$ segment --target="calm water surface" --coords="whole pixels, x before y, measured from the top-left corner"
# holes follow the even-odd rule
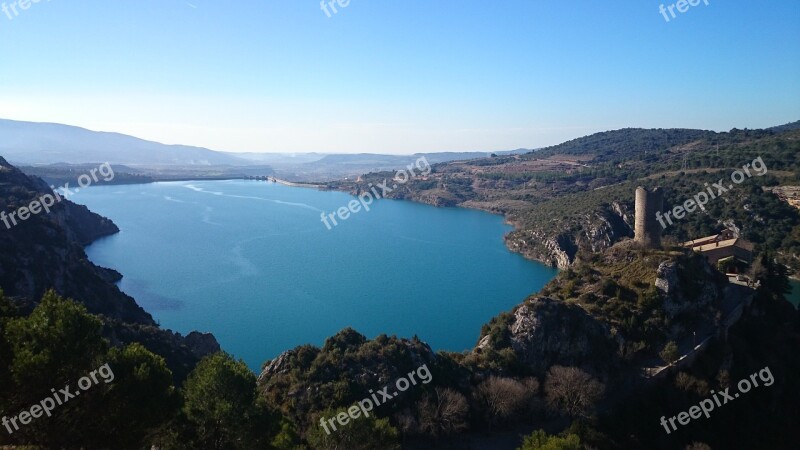
[[[796,307],[800,307],[800,281],[790,280],[792,288],[792,292],[788,295],[787,294],[787,299]]]
[[[193,330],[213,332],[227,352],[245,360],[253,370],[283,351],[304,344],[322,345],[327,337],[350,325],[371,339],[382,333],[404,337],[418,336],[437,350],[463,351],[475,345],[481,325],[500,312],[508,310],[539,289],[556,274],[555,270],[512,253],[505,248],[502,236],[512,229],[498,216],[471,210],[433,207],[410,202],[383,200],[329,230],[320,221],[320,212],[333,212],[353,198],[342,192],[326,192],[255,181],[196,181],[124,186],[100,186],[83,190],[72,199],[113,220],[122,232],[93,244],[86,250],[94,263],[119,270],[124,276],[119,288],[131,295],[163,326],[185,334]]]

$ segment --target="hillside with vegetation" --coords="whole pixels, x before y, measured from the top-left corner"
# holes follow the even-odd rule
[[[16,226],[6,214],[10,227],[3,222],[0,226],[0,289],[5,306],[4,311],[15,316],[34,316],[39,309],[42,298],[52,299],[58,296],[76,299],[82,311],[95,317],[102,338],[117,348],[136,344],[161,355],[175,380],[180,383],[204,356],[220,350],[214,336],[193,332],[186,337],[160,328],[149,313],[145,311],[129,296],[120,291],[115,282],[123,276],[112,270],[94,265],[88,259],[83,247],[100,238],[120,231],[113,222],[90,211],[85,207],[64,199],[50,207],[50,213],[31,214],[25,221],[17,219]],[[9,214],[52,192],[42,180],[29,177],[0,158],[0,211]],[[54,351],[45,345],[54,342],[65,345],[52,336],[42,342],[43,348],[30,347],[27,352]],[[69,348],[61,358],[72,358],[82,351],[79,346]],[[43,325],[61,320],[60,313],[54,313],[50,319],[44,319]],[[14,358],[2,358],[5,363]]]
[[[414,178],[390,196],[433,204],[478,208],[505,215],[517,228],[506,238],[510,248],[565,269],[543,289],[475,331],[476,347],[463,353],[433,352],[423,337],[367,336],[346,328],[320,346],[302,345],[266,362],[258,375],[220,350],[213,337],[194,333],[186,338],[162,329],[113,283],[122,275],[92,265],[82,247],[100,236],[117,231],[113,223],[67,202],[13,230],[1,230],[0,302],[0,409],[10,417],[106,363],[114,373],[114,381],[97,385],[50,417],[42,417],[11,435],[0,432],[0,444],[53,448],[268,449],[563,449],[788,448],[800,441],[797,374],[800,370],[800,313],[785,300],[788,268],[796,268],[799,213],[771,189],[798,183],[798,131],[749,130],[715,133],[690,130],[625,130],[595,135],[532,153],[436,164],[429,176]],[[665,186],[669,208],[759,156],[769,172],[747,180],[726,195],[666,230],[662,248],[644,249],[632,241],[633,189],[640,184]],[[683,239],[715,232],[722,226],[735,227],[757,247],[750,273],[758,287],[737,286],[699,255],[677,245]],[[776,382],[668,436],[658,418],[685,410],[768,365]],[[46,192],[46,185],[1,162],[2,210],[10,211]],[[354,406],[386,389],[393,395],[364,416],[329,434],[319,423],[349,413]],[[393,174],[378,173],[327,186],[357,193]],[[410,373],[425,374],[404,392],[391,392]]]
[[[800,130],[788,126],[777,130],[733,130],[723,133],[694,130],[663,130],[625,129],[596,134],[523,155],[496,157],[434,165],[431,175],[413,178],[386,196],[392,198],[413,200],[439,206],[459,206],[480,209],[503,215],[517,229],[506,238],[509,248],[527,256],[565,269],[574,263],[581,253],[592,254],[632,235],[634,189],[639,185],[663,187],[666,191],[665,210],[671,209],[723,178],[727,187],[732,172],[760,157],[767,169],[764,176],[753,175],[718,199],[707,203],[705,212],[696,212],[666,228],[663,235],[678,242],[712,234],[729,225],[739,229],[744,238],[756,244],[759,251],[768,248],[777,251],[779,260],[796,274],[800,273],[800,212],[771,191],[776,187],[800,185]],[[356,194],[368,191],[369,183],[376,184],[394,176],[390,171],[365,175],[356,182],[329,183],[327,188],[343,190]]]
[[[766,256],[756,263],[755,276],[764,284],[756,291],[734,287],[701,256],[676,246],[657,250],[643,249],[628,239],[563,272],[540,292],[513,309],[494,318],[481,330],[475,349],[465,353],[433,352],[421,340],[382,336],[370,340],[350,328],[327,340],[323,347],[304,346],[288,351],[265,365],[258,382],[269,407],[282,411],[296,436],[316,449],[433,448],[510,448],[504,439],[521,441],[526,434],[533,448],[682,448],[698,441],[720,449],[734,441],[749,448],[769,441],[770,448],[787,448],[799,438],[792,425],[799,417],[794,406],[800,399],[800,392],[792,382],[800,357],[783,351],[800,342],[800,314],[782,296],[787,284],[785,270]],[[659,416],[687,408],[709,394],[710,389],[720,390],[766,365],[784,382],[775,384],[768,393],[733,406],[719,417],[745,417],[750,406],[770,418],[773,435],[755,437],[764,421],[741,423],[735,433],[726,432],[728,421],[716,418],[674,438],[660,433]],[[319,420],[333,417],[423,364],[430,370],[431,383],[419,385],[375,409],[369,419],[326,436]],[[729,329],[733,303],[737,297],[750,298],[749,312]],[[707,339],[713,344],[697,354],[695,364],[669,366],[683,355],[691,354],[694,345]],[[574,447],[542,447],[560,441],[581,443]]]

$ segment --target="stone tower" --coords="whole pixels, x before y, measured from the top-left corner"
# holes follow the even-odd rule
[[[635,241],[649,248],[659,248],[661,245],[661,234],[662,228],[656,218],[656,213],[663,211],[663,190],[659,187],[650,192],[640,185],[636,190],[635,197]]]

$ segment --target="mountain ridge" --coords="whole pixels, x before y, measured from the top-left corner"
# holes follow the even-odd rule
[[[45,122],[29,122],[0,119],[0,133],[4,138],[0,146],[0,152],[10,161],[16,165],[23,164],[44,164],[61,163],[76,164],[106,162],[114,164],[145,165],[249,165],[246,160],[205,148],[182,145],[170,145],[113,132],[95,131],[76,126]],[[127,152],[126,156],[118,155],[121,149]]]

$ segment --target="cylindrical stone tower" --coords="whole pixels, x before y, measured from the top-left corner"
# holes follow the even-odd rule
[[[649,248],[659,248],[661,245],[661,233],[662,229],[656,217],[656,213],[662,212],[663,208],[663,191],[660,187],[650,191],[641,186],[636,188],[635,199],[635,241]]]

